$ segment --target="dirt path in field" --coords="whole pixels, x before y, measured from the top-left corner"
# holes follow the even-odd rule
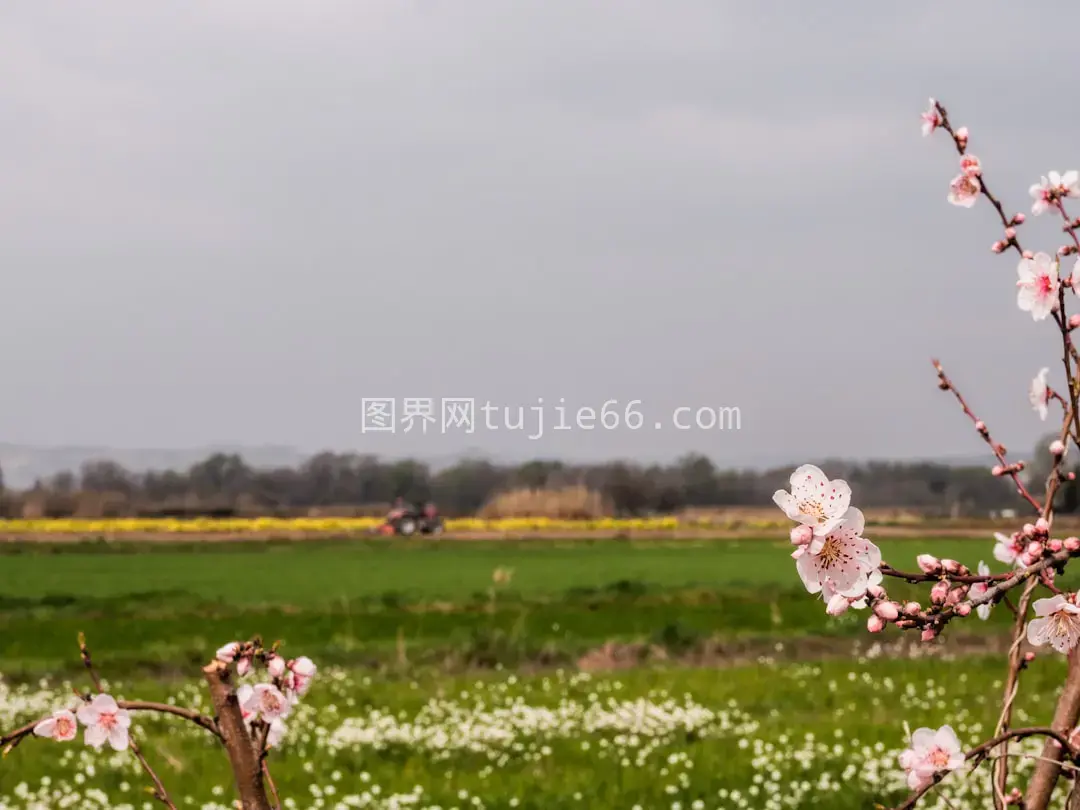
[[[1007,635],[956,635],[925,644],[917,638],[902,637],[885,641],[820,637],[789,639],[784,641],[755,639],[711,643],[699,649],[681,654],[674,654],[664,648],[640,644],[619,644],[612,642],[591,651],[577,661],[578,669],[589,672],[619,671],[646,665],[664,663],[707,668],[721,668],[780,663],[809,663],[828,660],[846,660],[862,662],[881,658],[898,659],[935,658],[941,660],[953,660],[967,656],[1005,654],[1011,642]]]

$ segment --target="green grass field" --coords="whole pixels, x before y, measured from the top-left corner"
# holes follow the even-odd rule
[[[14,544],[0,547],[0,669],[11,691],[0,692],[0,720],[5,727],[67,700],[71,688],[56,679],[82,679],[75,638],[84,630],[104,675],[127,697],[195,699],[198,669],[224,641],[256,635],[283,641],[285,654],[310,655],[323,668],[280,753],[274,777],[295,808],[505,807],[776,808],[859,808],[901,795],[894,757],[904,742],[904,723],[937,725],[954,719],[962,737],[986,733],[1004,662],[977,654],[947,662],[889,650],[900,634],[867,635],[864,610],[832,619],[798,581],[788,544],[770,541],[534,541],[520,542],[348,542],[200,544]],[[143,807],[142,781],[129,759],[32,739],[0,763],[0,810]],[[147,720],[144,731],[162,748],[163,775],[203,810],[229,807],[224,754],[176,724]],[[990,540],[882,541],[886,561],[912,571],[916,554],[926,550],[970,564],[993,559]],[[609,641],[650,654],[641,666],[575,676],[581,657],[592,662]],[[1044,721],[1062,662],[1039,658],[1027,681],[1044,699],[1023,704]],[[1002,610],[989,621],[959,622],[948,640],[998,641],[1011,616]],[[981,781],[954,778],[947,788],[955,807],[980,807]],[[495,589],[491,575],[499,567],[514,569],[511,581]],[[894,596],[916,595],[916,589],[890,584]],[[626,661],[598,659],[613,669]]]

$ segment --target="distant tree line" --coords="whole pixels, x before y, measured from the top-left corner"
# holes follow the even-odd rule
[[[186,470],[134,472],[106,459],[38,481],[30,490],[5,493],[1,506],[6,516],[131,516],[353,514],[376,513],[398,497],[414,502],[434,501],[446,516],[473,515],[498,494],[517,489],[537,489],[583,485],[602,494],[618,515],[666,514],[690,507],[769,507],[775,489],[786,488],[792,466],[764,471],[721,469],[703,455],[688,455],[670,464],[645,465],[620,461],[592,464],[569,464],[552,460],[537,460],[511,466],[473,458],[436,471],[416,460],[391,460],[351,453],[319,453],[297,467],[252,468],[238,455],[214,454]],[[816,462],[832,476],[846,478],[857,492],[860,507],[902,508],[938,516],[984,515],[993,510],[1024,507],[1009,480],[991,477],[988,465],[975,467],[927,463],[880,462],[858,463],[823,460]],[[1077,510],[1077,485],[1065,485],[1058,500],[1062,511]],[[1037,451],[1029,472],[1036,482],[1049,470],[1049,453]]]

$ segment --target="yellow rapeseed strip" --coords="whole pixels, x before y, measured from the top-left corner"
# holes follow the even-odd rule
[[[279,518],[134,518],[80,519],[76,518],[0,520],[0,535],[29,534],[90,535],[156,534],[204,535],[209,534],[353,534],[370,532],[382,525],[383,520],[375,517],[335,517]],[[674,517],[574,520],[531,517],[494,519],[454,518],[445,520],[446,532],[488,532],[511,533],[527,532],[624,531],[659,531],[686,528],[722,528],[736,523],[716,520],[682,521]],[[748,529],[769,529],[786,525],[779,521],[743,520],[736,524]]]

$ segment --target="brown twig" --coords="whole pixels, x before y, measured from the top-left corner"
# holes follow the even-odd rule
[[[976,746],[965,754],[965,760],[970,762],[973,767],[978,767],[993,749],[1005,742],[1036,736],[1046,736],[1058,743],[1059,751],[1070,753],[1070,758],[1076,754],[1067,737],[1050,727],[1026,727],[1005,732]],[[931,781],[914,792],[901,804],[892,810],[912,810],[923,796],[943,780],[950,772],[938,772]]]
[[[154,784],[154,796],[167,807],[171,810],[177,810],[176,806],[172,801],[161,780],[145,758],[134,737],[129,731],[129,747],[145,772]],[[80,653],[82,660],[97,693],[103,693],[100,679],[93,665],[91,655],[85,640],[84,634],[80,632],[78,638]]]
[[[955,575],[944,572],[933,574],[929,574],[921,572],[917,573],[900,571],[883,562],[879,568],[883,575],[904,580],[913,584],[928,582],[935,582],[945,579],[951,582],[963,584],[974,584],[1004,581],[1012,575],[1008,573],[985,575]]]
[[[1041,512],[1044,508],[1033,496],[1019,477],[1020,470],[1006,461],[1004,448],[992,439],[989,431],[982,422],[969,407],[965,399],[945,373],[941,363],[934,358],[933,364],[938,374],[940,389],[951,392],[965,414],[971,419],[974,424],[984,426],[979,432],[991,449],[998,462],[1007,470],[1007,474],[1011,477],[1017,488],[1017,492],[1033,507],[1036,512]]]
[[[145,701],[136,701],[118,700],[117,704],[119,708],[130,711],[143,712],[155,712],[180,717],[196,724],[211,732],[220,739],[221,735],[214,720],[191,710],[171,705]],[[4,756],[15,748],[23,738],[31,735],[35,727],[50,716],[46,715],[12,731],[0,736],[0,750]],[[77,706],[69,711],[75,713],[79,707]]]
[[[263,758],[261,764],[263,774],[267,784],[269,786],[273,800],[273,810],[280,810],[281,806],[280,798],[265,758]]]

